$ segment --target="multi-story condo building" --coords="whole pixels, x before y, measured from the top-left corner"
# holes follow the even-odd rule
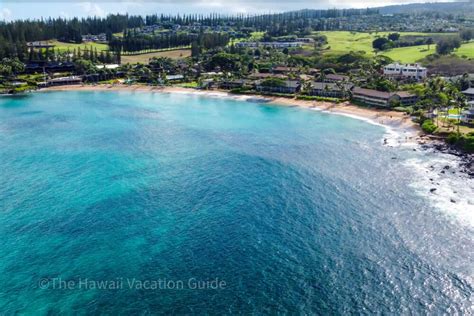
[[[394,63],[388,65],[383,68],[383,72],[386,76],[402,78],[410,79],[421,80],[427,77],[427,68],[423,67],[418,64],[405,64],[403,65],[398,63]]]
[[[363,103],[367,105],[381,107],[391,107],[394,105],[399,105],[406,106],[415,104],[419,98],[417,96],[404,91],[392,92],[384,92],[368,89],[360,88],[358,87],[353,89],[352,94],[352,99],[358,102]]]

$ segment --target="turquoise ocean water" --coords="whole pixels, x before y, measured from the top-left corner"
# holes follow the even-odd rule
[[[394,313],[472,313],[473,275],[473,228],[463,215],[472,205],[469,200],[456,211],[431,198],[423,179],[427,177],[419,167],[427,163],[427,154],[407,148],[382,147],[385,128],[350,118],[297,108],[273,106],[223,98],[211,98],[193,95],[121,92],[49,92],[20,97],[0,97],[0,312],[6,314],[115,314],[196,313],[293,314]],[[196,281],[221,281],[219,288],[212,288],[211,282],[195,289]]]

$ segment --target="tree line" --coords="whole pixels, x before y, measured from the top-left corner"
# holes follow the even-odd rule
[[[53,18],[34,20],[17,20],[9,22],[0,22],[0,58],[7,57],[17,57],[21,60],[25,60],[27,53],[26,42],[43,41],[53,39],[65,42],[82,43],[82,35],[106,33],[109,41],[113,40],[112,34],[151,25],[160,25],[164,28],[171,28],[176,24],[185,26],[198,24],[202,26],[230,26],[239,31],[244,31],[250,29],[268,32],[274,36],[283,35],[311,28],[315,30],[329,30],[338,28],[338,22],[332,19],[336,18],[360,15],[378,14],[378,10],[370,9],[356,9],[342,10],[333,9],[329,10],[306,10],[276,14],[254,15],[226,15],[216,14],[200,15],[196,14],[180,15],[148,15],[144,17],[136,15],[111,14],[106,17],[95,17],[64,19],[66,18]],[[190,34],[187,38],[179,35],[167,37],[163,35],[155,39],[139,38],[135,40],[129,39],[115,39],[113,46],[124,46],[131,50],[136,50],[140,47],[165,48],[170,47],[169,41],[190,45],[194,40]]]
[[[163,49],[176,47],[194,45],[200,51],[203,49],[209,49],[221,46],[226,46],[229,42],[230,38],[227,33],[215,32],[202,32],[198,34],[188,33],[165,33],[161,35],[156,35],[152,36],[148,35],[138,34],[134,31],[127,31],[123,38],[115,37],[109,42],[109,48],[115,52],[130,52],[143,51],[157,49]]]
[[[95,63],[107,64],[114,63],[119,63],[121,58],[120,54],[115,54],[108,50],[106,51],[98,51],[97,48],[82,48],[78,47],[77,49],[62,51],[53,49],[35,50],[30,50],[28,54],[28,62],[72,62],[76,60],[81,59],[88,60]]]

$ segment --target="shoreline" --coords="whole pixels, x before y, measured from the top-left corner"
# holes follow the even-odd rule
[[[227,91],[221,90],[198,90],[189,88],[177,87],[165,87],[134,85],[108,85],[101,84],[97,85],[74,85],[50,87],[37,90],[38,92],[49,91],[121,91],[142,92],[191,94],[214,97],[226,97],[236,99],[260,101],[270,104],[279,106],[298,107],[315,110],[320,112],[346,116],[365,121],[369,123],[385,127],[389,132],[394,129],[403,132],[406,141],[416,141],[424,145],[427,139],[423,135],[419,125],[412,121],[410,116],[405,113],[382,109],[360,107],[347,101],[339,104],[322,101],[298,100],[294,98],[290,98],[270,96],[264,96],[256,94],[233,94]]]

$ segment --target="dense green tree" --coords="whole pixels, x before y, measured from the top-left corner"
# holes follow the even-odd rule
[[[461,46],[461,41],[460,37],[456,36],[452,36],[448,37],[445,37],[438,40],[436,50],[438,54],[442,55],[446,55],[452,52]]]
[[[213,71],[217,67],[224,71],[235,71],[239,69],[240,65],[240,57],[239,55],[224,53],[219,53],[212,56],[209,62],[209,69]]]
[[[82,59],[78,59],[74,61],[74,63],[75,71],[80,74],[90,74],[95,72],[97,70],[96,69],[93,63],[89,60]]]
[[[400,34],[398,33],[390,33],[387,37],[389,40],[394,41],[395,41],[399,40],[400,36]]]
[[[277,78],[268,78],[264,80],[263,80],[261,84],[262,86],[273,87],[280,87],[285,85],[285,81],[283,79]]]
[[[469,88],[470,86],[470,80],[469,75],[468,73],[464,73],[456,82],[456,86],[459,91],[463,91]]]
[[[201,53],[201,48],[196,40],[191,43],[191,56],[194,58],[199,58],[199,57]]]
[[[25,67],[23,63],[17,58],[3,58],[1,62],[0,63],[0,75],[7,77],[10,76],[15,75],[24,71]]]
[[[465,41],[469,41],[474,38],[474,28],[466,28],[461,30],[459,35],[462,40]]]
[[[384,37],[380,37],[376,39],[372,42],[372,47],[376,50],[384,50],[388,47],[387,46],[391,41]]]

